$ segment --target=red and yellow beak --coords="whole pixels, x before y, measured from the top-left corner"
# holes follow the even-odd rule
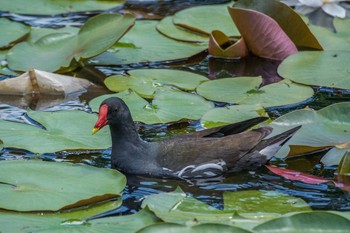
[[[106,104],[102,104],[99,110],[99,114],[97,122],[95,124],[94,128],[92,130],[92,134],[94,134],[100,130],[102,128],[107,125],[108,121],[107,119],[108,107]]]

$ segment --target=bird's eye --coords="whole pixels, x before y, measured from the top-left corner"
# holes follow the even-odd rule
[[[116,113],[118,110],[118,108],[116,108],[111,111],[114,113]]]

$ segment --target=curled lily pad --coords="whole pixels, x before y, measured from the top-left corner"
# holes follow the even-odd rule
[[[201,34],[195,33],[194,32],[184,28],[177,26],[173,24],[173,18],[172,16],[168,16],[164,18],[156,25],[156,28],[159,32],[168,37],[176,40],[188,42],[203,42],[207,43],[209,38],[208,35]]]
[[[157,21],[143,20],[141,21],[137,21],[134,27],[116,44],[106,52],[88,61],[92,64],[101,65],[114,65],[138,63],[145,63],[181,59],[190,57],[201,52],[207,48],[207,45],[181,42],[165,37],[156,30]]]
[[[74,1],[68,0],[52,1],[42,0],[38,0],[31,2],[24,0],[16,0],[12,1],[0,1],[0,9],[3,11],[8,11],[12,13],[24,14],[39,15],[49,15],[65,13],[74,12],[88,11],[101,10],[105,10],[119,6],[124,2],[122,1],[114,1],[84,0]]]
[[[21,39],[22,39],[29,34],[30,28],[27,26],[21,23],[11,21],[5,18],[0,18],[0,48],[3,49],[7,47],[10,47],[12,43]]]
[[[143,97],[148,98],[152,98],[155,92],[163,87],[175,86],[181,89],[188,90],[194,90],[200,83],[209,80],[203,76],[193,73],[185,71],[178,70],[162,69],[138,69],[136,70],[128,71],[129,76],[123,75],[116,75],[110,76],[104,81],[107,87],[112,91],[118,92],[122,92],[130,89],[134,91]]]
[[[81,92],[85,92],[87,87],[93,84],[87,80],[69,76],[56,74],[38,70],[31,69],[31,70],[15,78],[7,79],[0,81],[0,90],[1,94],[6,95],[22,95],[35,93],[39,94],[60,95],[64,96],[73,93]]]
[[[4,143],[3,147],[20,148],[25,149],[37,153],[46,153],[55,152],[63,150],[96,149],[104,149],[111,146],[111,141],[109,131],[107,128],[102,130],[102,131],[98,138],[91,136],[91,128],[97,120],[97,115],[79,111],[59,111],[57,112],[29,112],[28,115],[33,119],[43,125],[47,130],[22,123],[0,120],[0,137]]]
[[[288,155],[295,155],[294,148],[290,151],[289,145],[293,145],[298,149],[296,153],[306,153],[316,151],[320,149],[334,147],[320,160],[327,165],[338,165],[342,157],[347,150],[350,150],[350,121],[349,117],[350,107],[350,103],[346,102],[331,105],[317,111],[310,109],[297,110],[286,114],[278,118],[269,125],[274,128],[273,135],[298,125],[302,125],[302,127],[278,152],[275,156],[282,158]]]
[[[248,49],[243,38],[239,39],[238,41],[234,42],[227,36],[222,32],[218,30],[215,30],[211,32],[209,42],[209,46],[208,48],[209,54],[215,57],[236,58],[244,57],[248,55]]]
[[[278,68],[278,73],[283,77],[299,83],[317,86],[325,86],[335,88],[350,89],[349,74],[349,68],[350,51],[333,51],[323,51],[322,52],[310,51],[301,52],[289,57],[282,62]]]
[[[212,80],[202,84],[197,87],[197,93],[206,98],[212,100],[222,102],[242,104],[258,104],[264,107],[277,106],[291,104],[300,102],[312,97],[313,93],[312,88],[296,84],[288,80],[283,80],[279,82],[264,86],[260,88],[259,87],[262,81],[261,77],[237,77],[233,78],[225,78],[217,80]]]
[[[59,163],[36,161],[15,160],[13,161],[2,161],[0,164],[0,188],[2,195],[0,202],[0,209],[19,211],[54,211],[79,207],[111,199],[120,196],[120,193],[124,188],[126,184],[126,178],[116,170],[97,168],[90,166],[75,165],[68,163]]]
[[[209,35],[211,31],[215,30],[219,30],[230,36],[238,36],[239,33],[236,27],[233,23],[227,10],[228,4],[223,4],[219,5],[212,5],[192,7],[181,11],[176,13],[173,17],[173,24],[186,28],[195,32]]]
[[[316,38],[312,33],[302,18],[295,11],[285,4],[279,1],[271,0],[262,1],[256,0],[239,0],[234,4],[233,8],[238,8],[248,10],[252,10],[260,12],[270,17],[279,24],[282,29],[298,48],[303,49],[311,49],[322,50],[322,46],[321,46]],[[232,8],[229,8],[229,11],[232,12]]]
[[[62,67],[69,67],[72,60],[79,61],[83,59],[95,56],[103,52],[113,45],[117,41],[133,26],[135,20],[135,16],[130,14],[121,15],[117,14],[102,14],[91,18],[84,24],[77,35],[70,33],[56,33],[47,35],[41,38],[34,43],[24,42],[16,45],[9,51],[7,56],[8,64],[11,69],[25,71],[31,68],[34,68],[46,71],[54,71],[58,70]]]
[[[212,102],[208,101],[197,95],[169,89],[169,90],[156,92],[154,96],[154,100],[150,103],[135,93],[126,91],[117,94],[101,96],[94,99],[90,102],[90,106],[96,111],[98,111],[101,102],[108,97],[115,96],[124,100],[130,109],[134,121],[145,122],[143,123],[149,124],[166,123],[176,121],[183,119],[198,119],[207,111],[214,108],[214,104]]]

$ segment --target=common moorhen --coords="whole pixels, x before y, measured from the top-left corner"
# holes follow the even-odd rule
[[[200,131],[167,138],[163,140],[154,142],[146,142],[140,138],[128,107],[122,99],[116,97],[112,97],[103,101],[100,106],[98,119],[93,129],[93,134],[106,125],[109,124],[112,140],[112,150],[111,159],[112,167],[126,173],[159,177],[198,178],[218,176],[230,172],[237,172],[243,170],[255,170],[267,162],[278,150],[301,126],[289,130],[268,139],[263,139],[272,132],[272,127],[263,127],[246,131],[244,131],[267,119],[260,117],[233,124],[207,129]]]

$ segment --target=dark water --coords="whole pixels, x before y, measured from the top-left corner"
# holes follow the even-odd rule
[[[155,193],[171,191],[178,187],[202,201],[218,208],[223,208],[223,200],[222,195],[224,191],[260,190],[272,190],[302,198],[314,209],[327,210],[350,210],[350,198],[349,193],[345,192],[331,184],[311,185],[300,182],[286,180],[270,172],[264,167],[254,172],[243,172],[224,177],[220,177],[213,180],[202,180],[188,181],[168,179],[159,179],[127,175],[128,183],[123,195],[123,205],[107,214],[117,215],[137,212],[144,197]],[[97,84],[101,84],[106,76],[122,73],[128,70],[138,68],[164,68],[171,67],[177,69],[192,71],[206,76],[212,79],[230,76],[239,76],[246,75],[251,76],[262,75],[265,85],[280,80],[276,70],[279,62],[266,60],[255,57],[250,57],[242,60],[223,60],[211,58],[206,58],[201,62],[190,65],[183,65],[183,61],[175,63],[154,63],[146,65],[135,64],[130,66],[96,67],[83,67],[71,73],[80,77],[84,77]],[[32,124],[37,124],[27,118],[23,108],[29,108],[35,110],[53,111],[65,109],[80,110],[90,112],[87,102],[95,97],[109,92],[101,86],[89,90],[84,94],[63,98],[48,96],[0,96],[0,117],[8,120],[23,121]],[[272,117],[277,117],[292,110],[303,108],[309,106],[315,109],[319,109],[333,103],[350,100],[350,94],[332,89],[320,88],[314,88],[317,92],[314,97],[299,104],[266,109]],[[110,167],[110,149],[94,151],[62,152],[50,154],[44,154],[40,156],[43,160],[52,161],[66,161],[87,164],[98,167]],[[52,17],[44,17],[17,15],[5,13],[0,15],[17,21],[21,21],[34,26],[57,27],[64,25],[80,25],[89,17],[98,12],[62,15]],[[177,123],[158,125],[149,125],[139,124],[139,131],[142,138],[149,141],[158,140],[165,137],[196,130],[201,127],[198,121],[186,121]],[[313,174],[330,179],[334,178],[335,167],[323,167],[319,161],[323,152],[311,156],[295,158],[288,161],[274,160],[269,163]],[[185,1],[159,1],[163,3],[153,4],[147,2],[137,5],[132,1],[128,1],[126,9],[141,8],[146,7],[146,15],[153,11],[152,15],[164,16],[165,12],[169,14],[184,7],[188,7],[187,3],[198,4],[204,1],[186,1],[186,5],[180,5]],[[0,160],[15,159],[29,159],[35,155],[29,152],[22,150],[3,149],[0,153]],[[171,7],[172,11],[163,11],[168,2],[172,3],[177,2],[179,7]],[[219,106],[226,105],[223,103],[215,103]],[[121,9],[113,9],[117,11]]]

